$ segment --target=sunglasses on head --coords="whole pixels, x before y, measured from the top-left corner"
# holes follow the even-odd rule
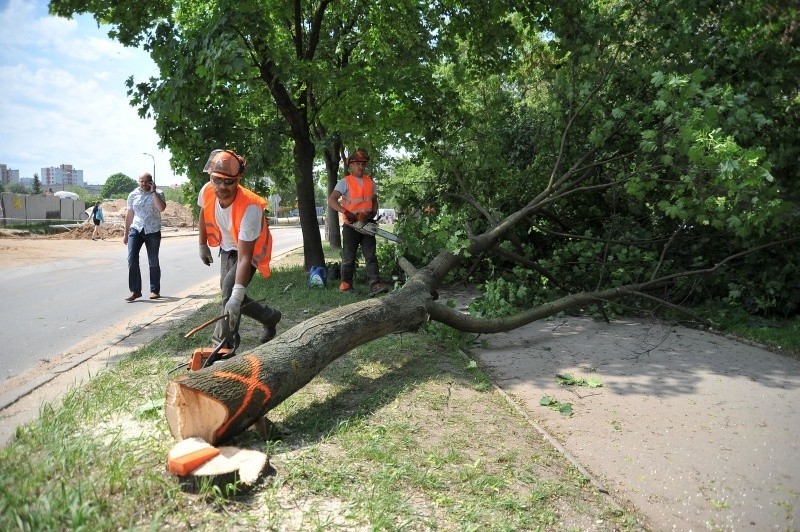
[[[223,184],[227,186],[229,186],[235,184],[237,180],[236,178],[220,178],[215,176],[211,176],[211,180],[214,184],[218,185]]]

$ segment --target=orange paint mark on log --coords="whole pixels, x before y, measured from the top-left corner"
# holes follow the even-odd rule
[[[240,382],[245,385],[245,393],[241,405],[235,414],[222,426],[216,431],[215,435],[218,439],[238,417],[247,410],[255,395],[256,390],[263,392],[264,397],[261,403],[261,407],[268,402],[271,396],[271,390],[258,379],[261,365],[257,357],[250,355],[245,355],[244,358],[249,363],[250,375],[246,376],[224,371],[217,371],[212,374],[215,377],[223,379],[229,379]]]

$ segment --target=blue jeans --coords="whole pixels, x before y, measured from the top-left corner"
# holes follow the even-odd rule
[[[143,244],[146,248],[149,266],[150,292],[160,293],[160,284],[161,272],[159,260],[159,252],[162,235],[160,231],[146,234],[136,229],[131,228],[128,237],[128,252],[127,256],[128,270],[128,278],[129,288],[131,292],[142,293],[142,282],[139,261],[139,254]]]

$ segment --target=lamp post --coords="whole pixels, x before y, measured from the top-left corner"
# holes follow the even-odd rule
[[[155,181],[155,170],[156,168],[155,159],[153,155],[149,153],[145,152],[143,152],[143,154],[149,156],[153,161],[153,172],[152,176],[154,183]]]

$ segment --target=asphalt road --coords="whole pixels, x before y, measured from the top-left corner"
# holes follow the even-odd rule
[[[0,306],[0,359],[1,381],[18,375],[64,354],[73,346],[105,329],[130,321],[133,317],[170,299],[193,286],[218,276],[218,261],[209,267],[202,264],[197,255],[197,236],[177,236],[163,238],[160,254],[162,273],[162,299],[157,301],[148,300],[148,273],[146,253],[142,248],[140,263],[145,289],[144,298],[128,304],[123,299],[128,296],[126,255],[124,246],[120,244],[119,249],[83,256],[4,270],[0,280],[2,299]],[[274,231],[273,256],[303,244],[300,228],[281,228]]]

